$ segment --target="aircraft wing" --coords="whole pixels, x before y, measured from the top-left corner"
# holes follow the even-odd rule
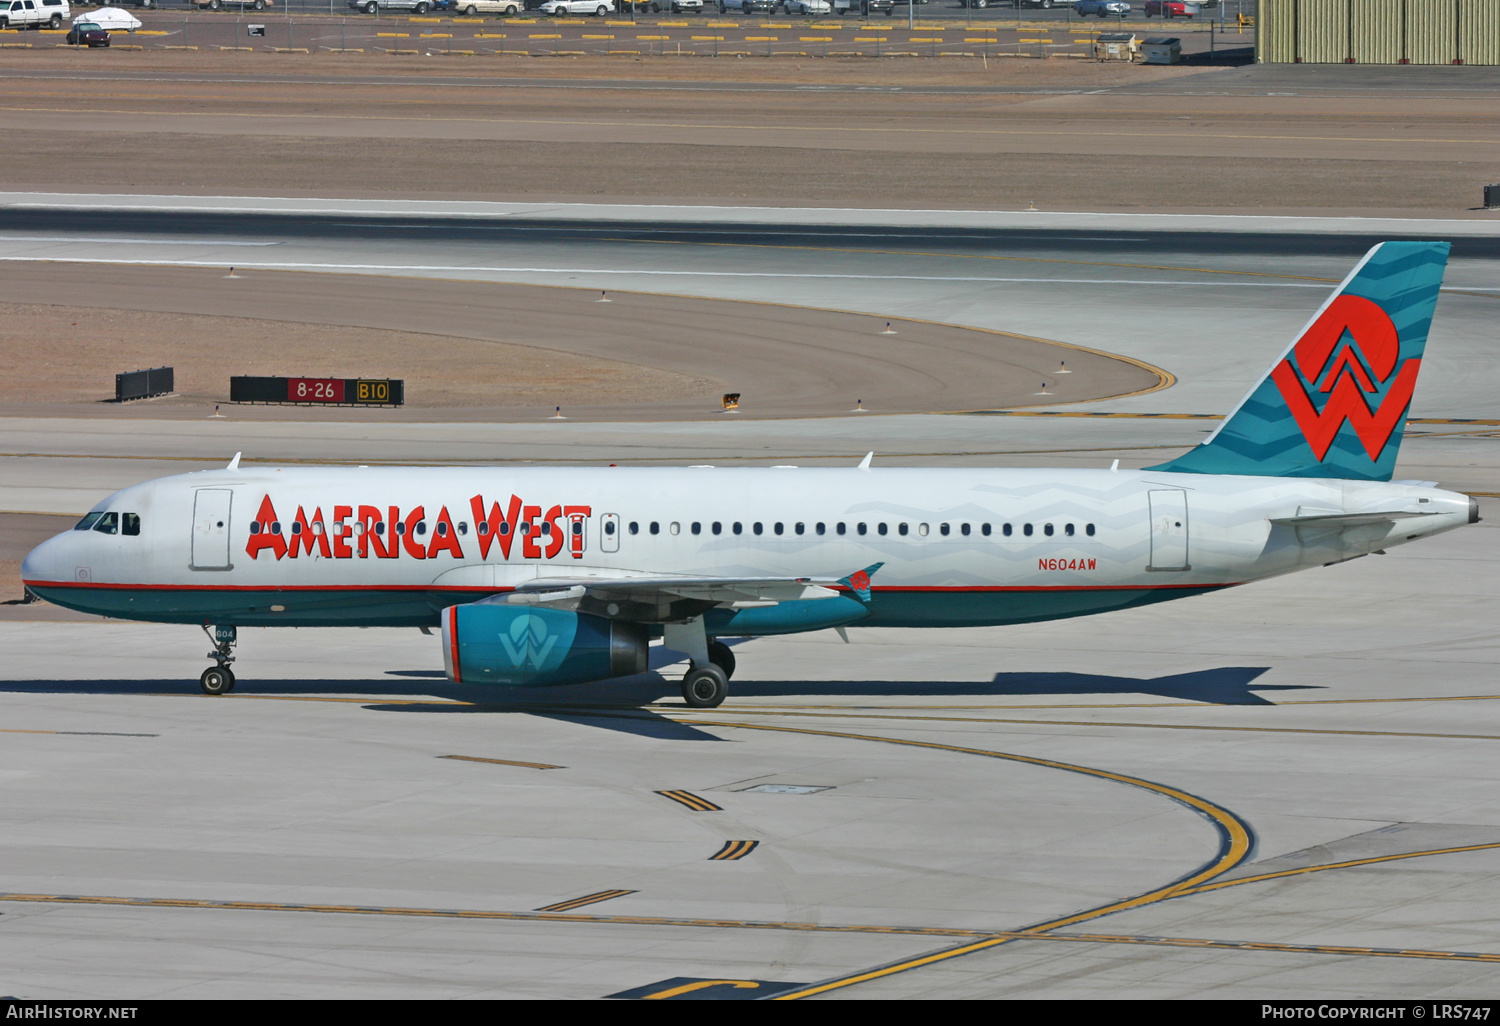
[[[839,582],[832,579],[818,581],[811,578],[753,578],[676,576],[642,577],[627,576],[614,578],[580,577],[561,577],[541,578],[527,582],[515,590],[522,595],[555,592],[587,593],[599,598],[635,600],[669,597],[693,599],[717,603],[774,602],[835,597],[839,592],[828,586]]]
[[[854,593],[862,602],[870,599],[870,578],[884,563],[878,563],[842,578],[820,577],[751,577],[636,574],[616,571],[590,575],[553,576],[526,581],[499,602],[574,603],[585,598],[604,603],[669,603],[678,600],[740,608],[774,605],[781,602],[834,598],[840,594],[840,587]]]

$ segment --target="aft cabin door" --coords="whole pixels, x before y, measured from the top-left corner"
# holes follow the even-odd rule
[[[232,489],[197,489],[195,493],[191,567],[196,570],[232,570],[230,559],[230,520]]]
[[[1186,491],[1178,489],[1149,491],[1151,523],[1151,557],[1148,569],[1154,571],[1184,571],[1190,569],[1188,554],[1189,524]]]

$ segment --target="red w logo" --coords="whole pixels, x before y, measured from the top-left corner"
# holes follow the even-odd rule
[[[1322,462],[1344,423],[1350,422],[1371,460],[1378,460],[1410,403],[1420,366],[1420,357],[1406,360],[1397,372],[1400,344],[1396,328],[1382,308],[1366,298],[1340,294],[1295,344],[1292,355],[1274,368],[1271,375],[1318,461]],[[1302,379],[1329,396],[1320,411],[1314,405]],[[1388,385],[1387,391],[1373,412],[1364,396]],[[1346,330],[1354,342],[1333,356]]]

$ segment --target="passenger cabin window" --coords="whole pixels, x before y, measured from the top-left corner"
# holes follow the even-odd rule
[[[904,522],[899,524],[898,529],[899,535],[904,536],[908,534],[908,525]]]
[[[784,525],[780,522],[776,522],[774,525],[774,530],[775,534],[779,535],[783,534],[784,530]]]
[[[841,536],[846,534],[846,525],[842,522],[836,523],[836,534]]]
[[[628,530],[631,535],[635,535],[639,533],[639,526],[638,522],[633,521],[628,524]]]
[[[1070,536],[1074,536],[1075,532],[1075,527],[1071,522],[1065,526],[1064,531],[1065,535]]]
[[[702,528],[701,522],[692,522],[691,527],[691,532],[693,535],[697,535],[701,534]]]
[[[1086,525],[1086,534],[1091,537],[1095,535],[1095,525],[1091,523]]]
[[[118,533],[118,514],[112,511],[103,514],[93,527],[94,531],[111,535]]]
[[[888,531],[888,525],[883,522],[877,525],[877,531],[879,535],[887,535]]]
[[[1023,534],[1028,537],[1033,535],[1033,524],[1028,523],[1023,526]]]
[[[732,526],[732,530],[735,535],[739,535],[743,533],[743,524],[740,522],[734,522]]]
[[[763,532],[763,524],[760,522],[755,522],[752,527],[753,533],[760,536]]]
[[[1053,536],[1054,532],[1054,526],[1050,523],[1044,525],[1044,534],[1049,537]]]
[[[867,534],[867,525],[864,523],[859,523],[857,526],[857,534],[862,536]]]
[[[712,522],[711,529],[713,534],[718,535],[722,533],[722,522]]]
[[[816,534],[820,536],[824,535],[826,531],[825,524],[821,522],[816,524],[815,529]]]
[[[659,522],[650,522],[649,531],[651,535],[658,535],[660,532],[660,527]]]
[[[991,536],[991,525],[988,523],[984,523],[981,528],[981,532],[983,536]]]
[[[681,529],[679,522],[671,522],[669,525],[669,533],[675,536],[679,534]]]
[[[797,535],[802,535],[805,531],[805,524],[801,522],[797,522],[794,526],[794,530]]]

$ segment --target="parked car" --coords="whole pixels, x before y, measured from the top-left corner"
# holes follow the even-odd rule
[[[74,22],[66,38],[67,44],[75,46],[86,46],[90,48],[110,46],[110,33],[96,23],[86,21]]]
[[[778,5],[779,0],[718,0],[718,9],[720,14],[726,14],[732,11],[747,14],[757,11],[763,12],[768,14],[774,11]]]
[[[142,27],[143,22],[129,12],[117,7],[103,6],[88,14],[79,15],[74,18],[74,24],[81,22],[91,22],[108,31],[120,31],[133,32]]]
[[[851,13],[867,16],[876,13],[889,13],[894,4],[894,0],[832,0],[833,11],[841,16]]]
[[[483,13],[490,13],[503,14],[509,16],[515,15],[524,10],[524,0],[459,0],[455,5],[456,12],[470,17]]]
[[[381,12],[394,10],[407,11],[420,15],[425,14],[432,10],[442,10],[452,6],[452,0],[348,0],[348,7],[369,14],[377,14]],[[238,0],[243,4],[246,0]]]
[[[570,13],[579,14],[593,14],[602,17],[615,13],[613,0],[548,0],[537,9],[542,13],[551,16],[565,17]]]
[[[669,12],[675,14],[691,13],[700,14],[705,10],[704,0],[634,0],[625,4],[625,10],[629,10],[632,5],[637,12],[665,13]]]
[[[833,8],[830,0],[784,0],[782,7],[784,13],[788,15],[807,15],[816,16],[829,15],[833,13]]]
[[[242,10],[247,7],[259,10],[275,6],[274,0],[189,0],[189,2],[201,9],[205,9],[217,11],[227,7],[236,7]]]
[[[60,28],[64,20],[70,16],[68,0],[12,0],[8,3],[0,0],[0,28],[39,29],[44,26],[54,29]]]
[[[1162,16],[1169,19],[1175,17],[1184,17],[1190,19],[1200,12],[1201,8],[1200,4],[1178,0],[1146,0],[1144,7],[1145,17]]]
[[[1095,15],[1101,18],[1123,16],[1131,13],[1132,8],[1130,3],[1125,0],[1076,0],[1073,4],[1073,11],[1080,17]]]

